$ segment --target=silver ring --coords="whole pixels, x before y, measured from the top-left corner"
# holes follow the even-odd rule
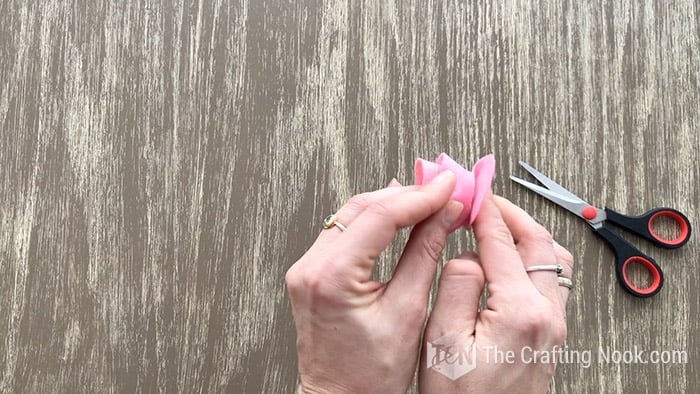
[[[567,288],[571,290],[573,288],[573,284],[572,280],[565,277],[559,276],[558,278],[558,282],[559,286],[562,286]]]
[[[336,214],[332,214],[328,216],[323,220],[323,228],[325,229],[329,229],[333,227],[337,227],[341,232],[343,232],[348,228],[345,226],[337,220]]]
[[[562,266],[558,264],[556,265],[534,265],[526,268],[526,272],[543,271],[553,271],[559,274],[563,273],[563,266]]]

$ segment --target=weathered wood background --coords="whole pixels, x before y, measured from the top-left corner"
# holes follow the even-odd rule
[[[637,214],[660,204],[684,210],[699,229],[700,125],[700,5],[693,0],[667,2],[646,0],[552,1],[495,0],[481,1],[394,0],[380,1],[203,1],[184,4],[173,1],[45,1],[1,0],[0,11],[0,392],[77,392],[291,392],[296,382],[295,334],[283,280],[285,271],[315,239],[321,219],[355,193],[383,187],[393,176],[410,183],[414,158],[431,158],[444,151],[470,166],[479,155],[495,151],[498,161],[495,191],[521,204],[575,254],[578,265],[569,310],[569,349],[632,349],[688,351],[687,364],[560,365],[551,392],[690,393],[700,389],[700,281],[697,238],[678,251],[659,250],[632,238],[666,269],[666,286],[656,298],[639,301],[623,292],[614,279],[612,253],[575,217],[508,181],[508,174],[525,175],[516,165],[522,158],[594,203]],[[386,279],[401,248],[398,243],[381,259],[376,275]],[[446,256],[472,246],[471,234],[452,235]]]

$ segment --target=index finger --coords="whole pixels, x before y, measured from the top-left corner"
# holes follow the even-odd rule
[[[516,247],[510,230],[503,219],[494,199],[493,194],[489,191],[483,202],[480,212],[473,226],[481,262],[486,278],[489,283],[489,292],[495,296],[500,289],[510,289],[514,287],[523,287],[532,286],[525,270],[520,256]]]

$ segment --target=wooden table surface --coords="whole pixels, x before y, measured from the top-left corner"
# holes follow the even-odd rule
[[[627,295],[615,281],[612,252],[590,232],[586,224],[508,180],[508,175],[526,176],[516,163],[522,158],[595,204],[637,214],[656,206],[673,206],[685,212],[694,224],[700,223],[698,185],[700,178],[700,6],[693,0],[491,1],[300,1],[262,0],[191,2],[1,0],[0,13],[0,392],[34,393],[161,392],[291,393],[297,379],[294,329],[283,279],[286,269],[313,243],[323,217],[356,193],[382,187],[393,177],[410,184],[415,157],[431,158],[444,151],[467,165],[490,151],[498,156],[494,190],[526,209],[572,251],[578,264],[568,308],[568,348],[686,352],[686,363],[559,365],[551,393],[691,393],[700,389],[700,278],[696,235],[685,248],[667,251],[630,237],[665,268],[666,284],[659,296],[642,300]],[[398,241],[378,263],[377,276],[386,281],[402,246]],[[472,234],[451,235],[445,256],[473,246]]]

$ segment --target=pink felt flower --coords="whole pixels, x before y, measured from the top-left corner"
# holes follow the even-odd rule
[[[495,160],[492,154],[485,156],[478,160],[471,171],[467,170],[444,153],[441,153],[434,163],[418,158],[415,164],[415,183],[420,186],[428,183],[443,171],[448,170],[452,171],[456,177],[456,185],[451,199],[463,203],[464,209],[450,231],[453,231],[462,226],[469,227],[473,223],[477,216],[484,198],[491,185],[495,170]]]

